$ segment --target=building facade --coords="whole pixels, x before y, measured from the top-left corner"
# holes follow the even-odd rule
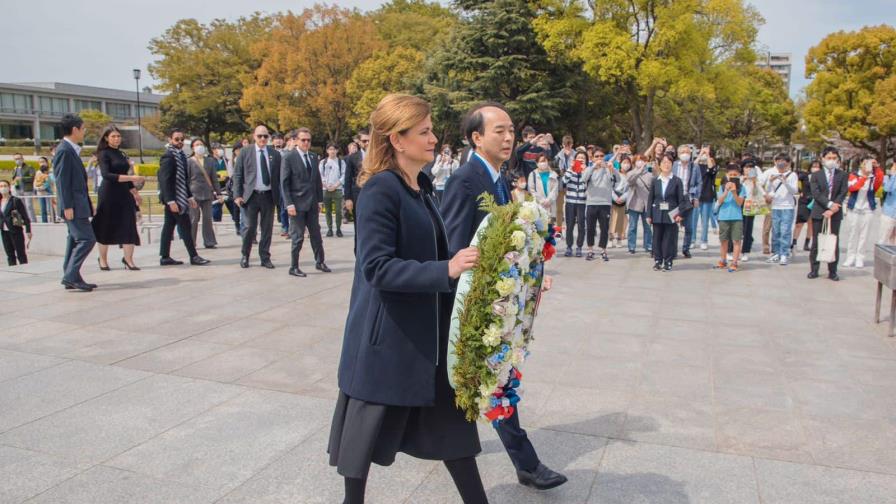
[[[764,68],[768,68],[779,74],[782,78],[789,95],[790,93],[790,88],[792,65],[792,53],[778,53],[766,52],[759,54],[757,61],[757,66]]]
[[[50,143],[61,138],[59,127],[59,119],[66,113],[76,113],[88,109],[99,110],[109,115],[115,122],[128,122],[137,120],[137,92],[71,84],[50,82],[46,83],[0,83],[0,137],[10,140],[33,139],[36,145],[42,143]],[[159,114],[159,104],[164,96],[142,91],[139,95],[139,108],[140,118]]]

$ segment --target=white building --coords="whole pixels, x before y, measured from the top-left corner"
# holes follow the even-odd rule
[[[778,53],[766,52],[760,53],[757,62],[757,66],[764,68],[768,68],[779,74],[782,78],[789,95],[790,89],[792,65],[792,53]]]

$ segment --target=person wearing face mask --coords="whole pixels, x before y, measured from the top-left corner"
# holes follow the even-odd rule
[[[622,244],[621,242],[623,235],[627,235],[628,222],[626,211],[626,202],[628,199],[628,186],[626,183],[626,174],[632,169],[632,160],[629,153],[622,153],[618,158],[619,168],[616,174],[617,184],[613,189],[611,209],[610,228],[610,235],[612,240],[609,244],[610,247],[621,248]],[[627,144],[622,147],[628,148]]]
[[[192,156],[188,160],[190,190],[197,204],[196,208],[190,208],[191,233],[194,243],[198,243],[197,238],[199,223],[202,222],[202,232],[204,247],[209,250],[217,247],[217,243],[213,225],[212,210],[212,203],[218,199],[222,191],[216,175],[217,166],[214,158],[209,156],[204,142],[196,137],[191,143]]]
[[[41,221],[48,224],[49,216],[54,214],[50,209],[54,206],[52,203],[52,191],[51,189],[52,183],[49,171],[49,160],[45,157],[41,157],[38,162],[39,168],[35,176],[34,183],[35,193],[38,197],[41,213]]]
[[[810,254],[810,271],[808,275],[808,279],[814,279],[818,277],[820,264],[817,258],[818,249],[817,236],[821,232],[824,221],[828,221],[830,232],[839,237],[843,214],[842,207],[848,192],[848,175],[840,169],[841,160],[839,151],[836,147],[828,146],[823,150],[822,157],[823,168],[810,176],[810,186],[814,202],[811,216],[813,221],[813,242]],[[828,264],[828,278],[834,281],[839,281],[837,270],[839,259],[839,242],[835,255],[835,261]]]
[[[682,220],[682,209],[688,207],[688,196],[685,192],[681,179],[674,175],[672,170],[675,157],[673,153],[666,153],[660,160],[658,176],[654,179],[648,197],[647,209],[649,213],[648,224],[653,226],[654,235],[653,252],[655,263],[653,267],[654,271],[671,271],[677,248],[678,232],[678,227]]]
[[[576,252],[576,257],[582,257],[582,248],[585,238],[585,219],[586,199],[585,186],[583,174],[588,164],[588,154],[584,151],[577,151],[572,166],[565,171],[562,178],[562,184],[566,189],[564,214],[566,221],[566,250],[564,256],[570,258],[573,254],[572,246],[573,246],[574,231],[577,227]]]
[[[648,253],[652,253],[652,241],[653,237],[652,228],[646,223],[649,216],[649,208],[647,204],[650,190],[655,176],[647,170],[646,158],[639,154],[634,157],[634,167],[625,174],[629,197],[627,205],[628,220],[629,224],[627,240],[629,254],[635,254],[636,250],[638,221],[641,220],[643,231],[643,249]]]
[[[691,258],[690,248],[695,230],[697,213],[694,209],[699,207],[699,198],[702,192],[703,179],[698,165],[692,159],[692,154],[690,146],[681,144],[678,148],[678,159],[673,166],[673,174],[680,179],[690,205],[685,205],[682,210],[682,225],[685,231],[681,254],[686,258]]]
[[[844,266],[849,267],[863,268],[865,247],[872,219],[877,206],[875,195],[883,183],[883,172],[879,168],[875,169],[875,159],[867,157],[862,160],[858,173],[850,173],[848,181],[848,188],[849,194],[847,202],[848,213],[846,217],[848,226],[847,239],[847,256]]]
[[[712,225],[715,214],[714,210],[716,199],[716,178],[718,171],[715,159],[711,156],[710,145],[704,145],[701,149],[698,155],[697,162],[702,179],[702,185],[699,200],[698,214],[695,220],[698,225],[702,222],[699,249],[704,250],[708,250],[708,239],[709,229]]]
[[[796,197],[798,193],[798,176],[791,170],[790,159],[788,154],[782,152],[777,154],[774,159],[775,165],[774,172],[766,173],[764,186],[766,202],[770,205],[772,226],[771,241],[771,255],[766,262],[772,264],[777,263],[783,266],[787,265],[789,261],[790,249],[796,202]]]
[[[144,182],[144,177],[128,174],[130,166],[128,157],[119,149],[122,139],[119,129],[114,126],[109,126],[103,132],[98,143],[96,152],[103,181],[100,187],[97,209],[91,224],[98,244],[98,263],[101,270],[109,271],[108,254],[109,245],[121,245],[123,252],[122,264],[129,270],[138,270],[133,258],[135,246],[140,246],[140,238],[137,226],[137,212],[141,199],[135,185]]]
[[[35,169],[24,161],[23,155],[17,152],[14,156],[15,165],[12,182],[15,188],[17,195],[24,198],[29,218],[34,222],[35,216],[33,201],[34,189]]]
[[[896,193],[896,164],[896,160],[894,160],[887,174],[884,178],[883,186],[884,198],[882,198],[882,210],[880,218],[879,235],[877,243],[891,245],[896,244]]]
[[[432,167],[433,182],[435,189],[435,193],[437,201],[441,201],[444,191],[445,184],[452,174],[459,168],[459,164],[452,154],[451,146],[447,144],[443,146],[442,151],[437,157]]]
[[[536,170],[530,174],[527,183],[527,187],[537,203],[547,210],[551,217],[551,223],[557,222],[557,201],[559,190],[559,179],[556,173],[552,170],[546,153],[542,153],[537,160]]]
[[[765,215],[769,212],[765,197],[765,192],[759,180],[759,171],[751,157],[741,162],[743,176],[742,185],[746,189],[743,207],[743,222],[744,236],[742,244],[741,256],[739,262],[748,262],[754,241],[753,234],[755,219],[756,215]],[[733,243],[729,243],[727,253],[728,261],[733,261]]]
[[[608,161],[604,161],[602,152],[599,148],[595,153],[595,164],[587,168],[582,178],[585,187],[586,201],[586,221],[587,251],[586,260],[591,261],[595,259],[594,246],[597,224],[600,228],[600,237],[598,245],[601,258],[605,262],[609,261],[606,249],[609,237],[611,207],[614,196],[614,190],[619,182],[619,176]]]
[[[31,221],[28,215],[23,201],[11,194],[10,183],[5,180],[0,180],[0,233],[8,261],[9,267],[18,264],[28,264],[26,249],[32,238],[31,227]]]

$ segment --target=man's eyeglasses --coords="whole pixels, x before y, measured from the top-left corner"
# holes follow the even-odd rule
[[[266,139],[270,137],[270,135],[266,134],[260,134],[256,135],[256,138],[262,139]]]
[[[311,139],[309,138],[302,138],[304,139],[299,139],[298,141],[303,143],[307,142],[311,142]]]

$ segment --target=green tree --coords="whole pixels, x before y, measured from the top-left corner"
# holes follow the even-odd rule
[[[209,142],[213,134],[218,135],[218,140],[246,130],[245,114],[239,102],[243,92],[243,79],[245,74],[253,72],[260,64],[262,56],[251,53],[251,45],[268,34],[273,19],[257,13],[232,22],[216,19],[204,25],[193,19],[181,19],[159,37],[150,40],[149,49],[158,59],[148,67],[151,75],[159,81],[158,90],[169,93],[160,105],[162,127],[179,126]]]
[[[728,147],[738,153],[743,152],[751,144],[781,143],[788,144],[798,125],[798,120],[795,105],[788,95],[781,77],[772,70],[755,67],[745,68],[742,78],[746,86],[733,102],[724,105],[723,115],[725,128],[722,132],[723,136],[719,143]]]
[[[580,62],[587,73],[614,90],[624,101],[628,109],[632,133],[639,144],[648,145],[654,134],[658,103],[668,97],[671,102],[681,104],[691,100],[698,104],[712,102],[715,92],[705,73],[719,65],[750,63],[755,57],[752,48],[761,19],[755,8],[744,4],[743,0],[604,0],[600,2],[573,0],[544,0],[538,19],[533,23],[548,53],[571,57]],[[704,127],[697,124],[694,130],[702,131]]]
[[[79,112],[79,114],[82,119],[87,130],[85,134],[85,143],[93,143],[97,142],[104,128],[112,123],[112,117],[102,111],[93,109],[86,109]]]
[[[415,84],[423,75],[424,54],[417,50],[403,47],[398,47],[387,51],[379,51],[358,66],[351,75],[346,85],[347,96],[352,104],[352,112],[349,123],[352,128],[361,128],[369,124],[369,117],[381,99],[389,93],[404,92],[408,93],[414,90]]]
[[[455,115],[477,101],[492,100],[503,102],[518,125],[531,124],[545,125],[552,124],[575,97],[569,79],[564,78],[564,67],[551,62],[536,36],[531,22],[535,17],[535,7],[527,0],[497,0],[488,2],[458,1],[454,3],[462,12],[461,20],[444,50],[433,57],[429,73],[432,78],[424,91],[432,99],[450,102],[450,111],[446,110],[445,117]]]
[[[893,104],[896,99],[896,83],[892,82],[896,73],[896,27],[882,25],[851,32],[838,32],[828,35],[816,46],[810,49],[806,59],[806,76],[813,79],[806,90],[807,100],[804,109],[805,120],[811,132],[828,137],[838,137],[856,147],[872,152],[883,163],[894,146],[893,138],[896,134],[896,123],[893,119]]]
[[[456,14],[450,9],[443,6],[436,2],[429,2],[425,0],[391,0],[380,8],[369,15],[376,27],[379,37],[391,47],[403,47],[417,50],[425,54],[443,46],[448,40],[458,21]]]

